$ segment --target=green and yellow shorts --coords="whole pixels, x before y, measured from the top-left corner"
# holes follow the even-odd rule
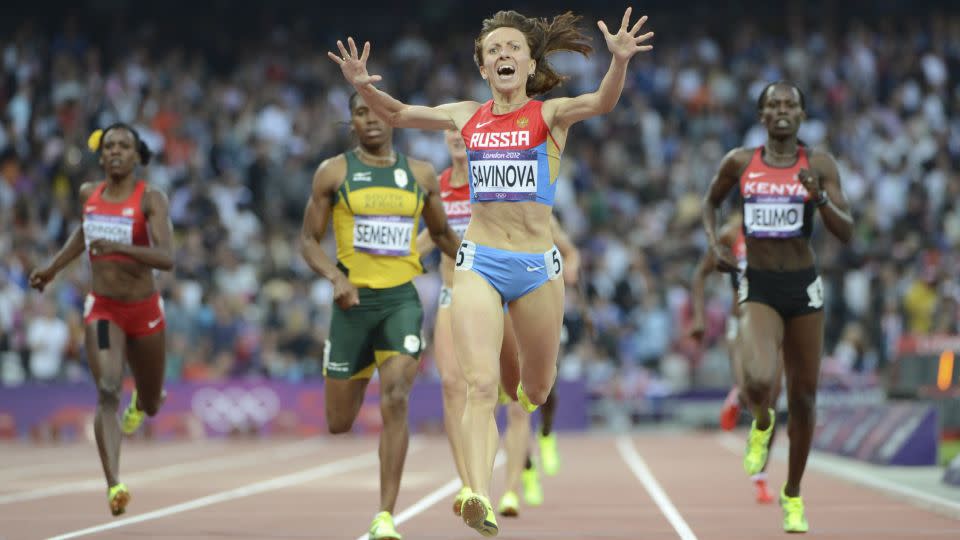
[[[344,311],[334,303],[328,340],[324,346],[323,376],[336,379],[367,379],[372,377],[375,369],[392,356],[404,355],[419,359],[422,346],[421,329],[423,318],[423,310],[416,287],[411,282],[392,288],[381,289],[359,288],[359,304]]]

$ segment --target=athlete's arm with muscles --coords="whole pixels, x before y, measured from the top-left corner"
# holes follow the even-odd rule
[[[445,255],[455,258],[460,245],[460,239],[448,222],[440,194],[440,188],[436,173],[432,165],[426,162],[410,159],[409,163],[417,181],[425,193],[425,199],[422,215],[427,227],[430,239]]]
[[[359,294],[357,289],[337,266],[335,261],[328,256],[321,245],[331,216],[334,196],[342,178],[346,173],[346,164],[344,156],[340,155],[324,161],[320,164],[313,178],[311,194],[306,206],[301,232],[301,253],[307,263],[314,272],[331,281],[334,287],[334,300],[341,309],[347,309],[359,303]]]
[[[54,257],[52,261],[43,268],[34,270],[30,276],[30,286],[42,292],[47,284],[54,279],[57,274],[85,251],[85,237],[82,224],[80,224],[71,234],[65,244]],[[88,182],[81,185],[79,192],[81,201],[85,201],[92,193],[96,187],[96,183]]]
[[[575,287],[578,281],[580,264],[580,254],[578,249],[570,238],[562,228],[555,216],[551,215],[551,229],[554,242],[560,252],[564,262],[563,278],[565,283]]]
[[[848,243],[852,237],[853,219],[849,212],[849,205],[842,190],[838,168],[834,158],[831,154],[819,151],[812,151],[809,159],[811,170],[801,169],[798,176],[814,201],[822,200],[821,197],[826,197],[822,204],[818,204],[821,217],[827,229],[843,243]]]
[[[612,55],[611,64],[596,91],[571,98],[555,98],[546,101],[543,106],[544,119],[551,128],[565,134],[566,130],[575,123],[596,116],[608,113],[613,110],[621,95],[630,58],[638,52],[651,50],[653,45],[641,45],[653,36],[653,31],[639,36],[636,35],[648,18],[643,16],[628,30],[632,8],[627,8],[624,14],[621,26],[616,34],[611,34],[602,20],[597,22]]]
[[[100,239],[91,242],[90,249],[98,255],[117,253],[126,255],[143,264],[155,269],[167,271],[173,269],[172,226],[169,214],[169,203],[165,194],[148,188],[143,197],[143,210],[146,217],[151,238],[151,246],[138,246],[118,243]]]
[[[734,272],[738,270],[736,261],[729,246],[724,244],[719,237],[717,229],[717,214],[728,194],[739,182],[740,176],[748,163],[751,155],[750,151],[742,148],[738,148],[727,153],[722,160],[717,173],[711,182],[704,200],[702,215],[703,224],[713,256],[716,261],[716,268],[723,272]]]
[[[355,41],[350,36],[347,41],[348,50],[341,41],[337,41],[341,56],[328,52],[328,57],[339,65],[347,81],[351,83],[364,100],[379,117],[393,127],[400,128],[413,128],[429,130],[459,129],[480,106],[477,102],[468,101],[445,104],[432,107],[406,104],[394,98],[385,92],[376,88],[373,84],[382,80],[381,76],[368,74],[366,64],[371,48],[369,41],[364,44],[362,54],[358,52]]]

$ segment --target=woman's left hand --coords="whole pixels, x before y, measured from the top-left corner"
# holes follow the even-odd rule
[[[623,15],[621,26],[616,34],[611,34],[603,21],[598,21],[598,26],[603,34],[608,48],[615,58],[628,61],[635,53],[642,51],[648,51],[652,49],[653,45],[642,45],[655,35],[652,31],[639,36],[636,35],[648,18],[647,16],[642,16],[628,31],[632,7],[628,7]]]

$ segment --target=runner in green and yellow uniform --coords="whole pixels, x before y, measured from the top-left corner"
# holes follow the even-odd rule
[[[362,98],[356,95],[351,98],[351,125],[359,140],[357,148],[323,161],[314,176],[311,197],[306,207],[302,232],[303,256],[314,271],[334,283],[334,303],[329,338],[324,349],[325,405],[328,426],[331,433],[349,432],[360,409],[367,384],[375,369],[379,370],[383,430],[380,435],[381,477],[380,511],[374,519],[369,532],[370,540],[401,539],[392,522],[409,439],[407,419],[409,391],[415,378],[421,347],[422,306],[412,280],[423,272],[416,246],[417,231],[421,215],[439,249],[453,258],[461,240],[447,223],[435,170],[429,163],[411,159],[392,150],[392,129],[371,111]],[[332,216],[337,249],[336,262],[320,246]]]

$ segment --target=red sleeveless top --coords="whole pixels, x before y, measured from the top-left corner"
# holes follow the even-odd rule
[[[103,198],[103,192],[108,185],[107,181],[101,182],[84,203],[82,224],[88,253],[91,242],[100,239],[128,245],[148,246],[150,242],[145,215],[142,209],[143,197],[148,184],[140,179],[129,197],[123,201],[117,202],[109,201]],[[91,260],[132,260],[129,256],[116,253],[104,255],[89,255]]]

